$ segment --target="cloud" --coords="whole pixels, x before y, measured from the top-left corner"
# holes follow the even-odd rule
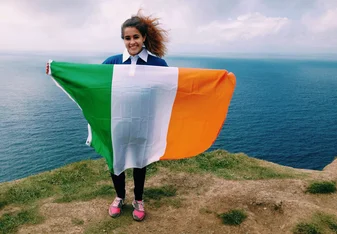
[[[131,11],[136,12],[138,8],[137,6],[131,7],[126,3],[121,2],[115,5],[110,1],[69,1],[62,0],[58,1],[41,0],[21,1],[16,1],[10,2],[0,2],[0,27],[2,30],[2,38],[3,44],[0,49],[19,50],[58,50],[62,51],[69,50],[94,51],[96,50],[100,51],[109,49],[112,44],[120,42],[120,26],[123,20],[131,16]]]
[[[337,1],[332,2],[327,0],[328,1],[318,1],[317,4],[316,11],[308,12],[302,16],[300,22],[304,29],[303,28],[304,39],[302,36],[302,40],[299,39],[297,40],[302,42],[302,46],[312,51],[317,51],[323,53],[330,52],[337,53]]]
[[[1,39],[0,50],[23,50],[46,51],[51,50],[64,51],[121,52],[123,48],[123,43],[120,37],[120,25],[142,6],[145,14],[152,14],[156,17],[160,17],[164,28],[169,30],[169,54],[209,52],[207,53],[246,52],[258,53],[263,52],[304,52],[308,51],[317,52],[337,52],[337,2],[333,0],[308,0],[304,2],[300,0],[294,0],[286,3],[280,0],[271,1],[263,0],[212,0],[208,1],[200,0],[191,1],[171,0],[130,0],[126,1],[112,0],[13,0],[9,1],[0,1],[0,21]]]
[[[277,34],[283,26],[287,24],[289,20],[284,17],[267,17],[258,12],[241,15],[235,19],[229,19],[225,21],[213,21],[207,25],[203,25],[197,29],[198,34],[202,34],[205,35],[204,43],[220,43],[230,41],[235,41],[240,40],[245,41],[259,37],[263,37],[272,34]]]
[[[308,15],[304,16],[302,20],[304,24],[305,24],[309,31],[311,31],[315,33],[330,32],[336,32],[337,34],[337,7],[333,9],[327,9],[323,14],[318,16],[316,15]]]

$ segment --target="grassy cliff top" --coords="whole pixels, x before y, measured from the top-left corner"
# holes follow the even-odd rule
[[[249,157],[243,153],[234,154],[221,150],[217,150],[188,159],[173,161],[160,161],[149,166],[144,194],[147,213],[147,219],[141,223],[134,222],[131,215],[132,209],[131,205],[133,189],[132,170],[127,170],[127,204],[121,217],[113,219],[108,216],[107,208],[115,196],[110,176],[104,160],[87,160],[71,164],[61,168],[16,181],[0,184],[0,233],[113,233],[172,233],[172,227],[176,227],[176,233],[242,233],[254,231],[262,233],[295,233],[304,228],[334,233],[335,217],[337,213],[337,197],[333,190],[337,177],[336,160],[322,171],[303,170],[286,167]],[[239,225],[224,225],[220,218],[223,213],[238,209],[245,213],[247,218]],[[310,188],[314,188],[319,193],[312,193]],[[320,194],[325,189],[328,193]]]

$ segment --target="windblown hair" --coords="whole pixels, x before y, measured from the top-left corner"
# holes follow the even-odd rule
[[[168,42],[167,31],[159,27],[159,18],[153,18],[150,16],[143,16],[139,10],[137,14],[128,19],[122,24],[121,29],[121,38],[124,39],[124,29],[127,27],[135,27],[141,33],[143,37],[146,36],[144,43],[147,50],[158,57],[162,57],[166,54],[167,50],[165,43]]]

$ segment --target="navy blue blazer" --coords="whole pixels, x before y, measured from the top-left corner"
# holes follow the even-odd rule
[[[155,56],[148,54],[147,62],[146,62],[140,58],[138,58],[137,63],[137,65],[144,65],[163,66],[168,66],[165,60]],[[103,62],[103,64],[131,64],[131,59],[129,58],[123,63],[123,54],[118,54],[120,55],[115,55],[108,58]]]

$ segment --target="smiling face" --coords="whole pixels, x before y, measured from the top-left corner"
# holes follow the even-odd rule
[[[124,32],[123,34],[124,38],[123,38],[125,46],[129,53],[129,54],[133,56],[138,54],[142,50],[143,46],[143,44],[146,38],[145,36],[143,37],[139,30],[134,27],[126,27],[125,29],[124,27]]]

